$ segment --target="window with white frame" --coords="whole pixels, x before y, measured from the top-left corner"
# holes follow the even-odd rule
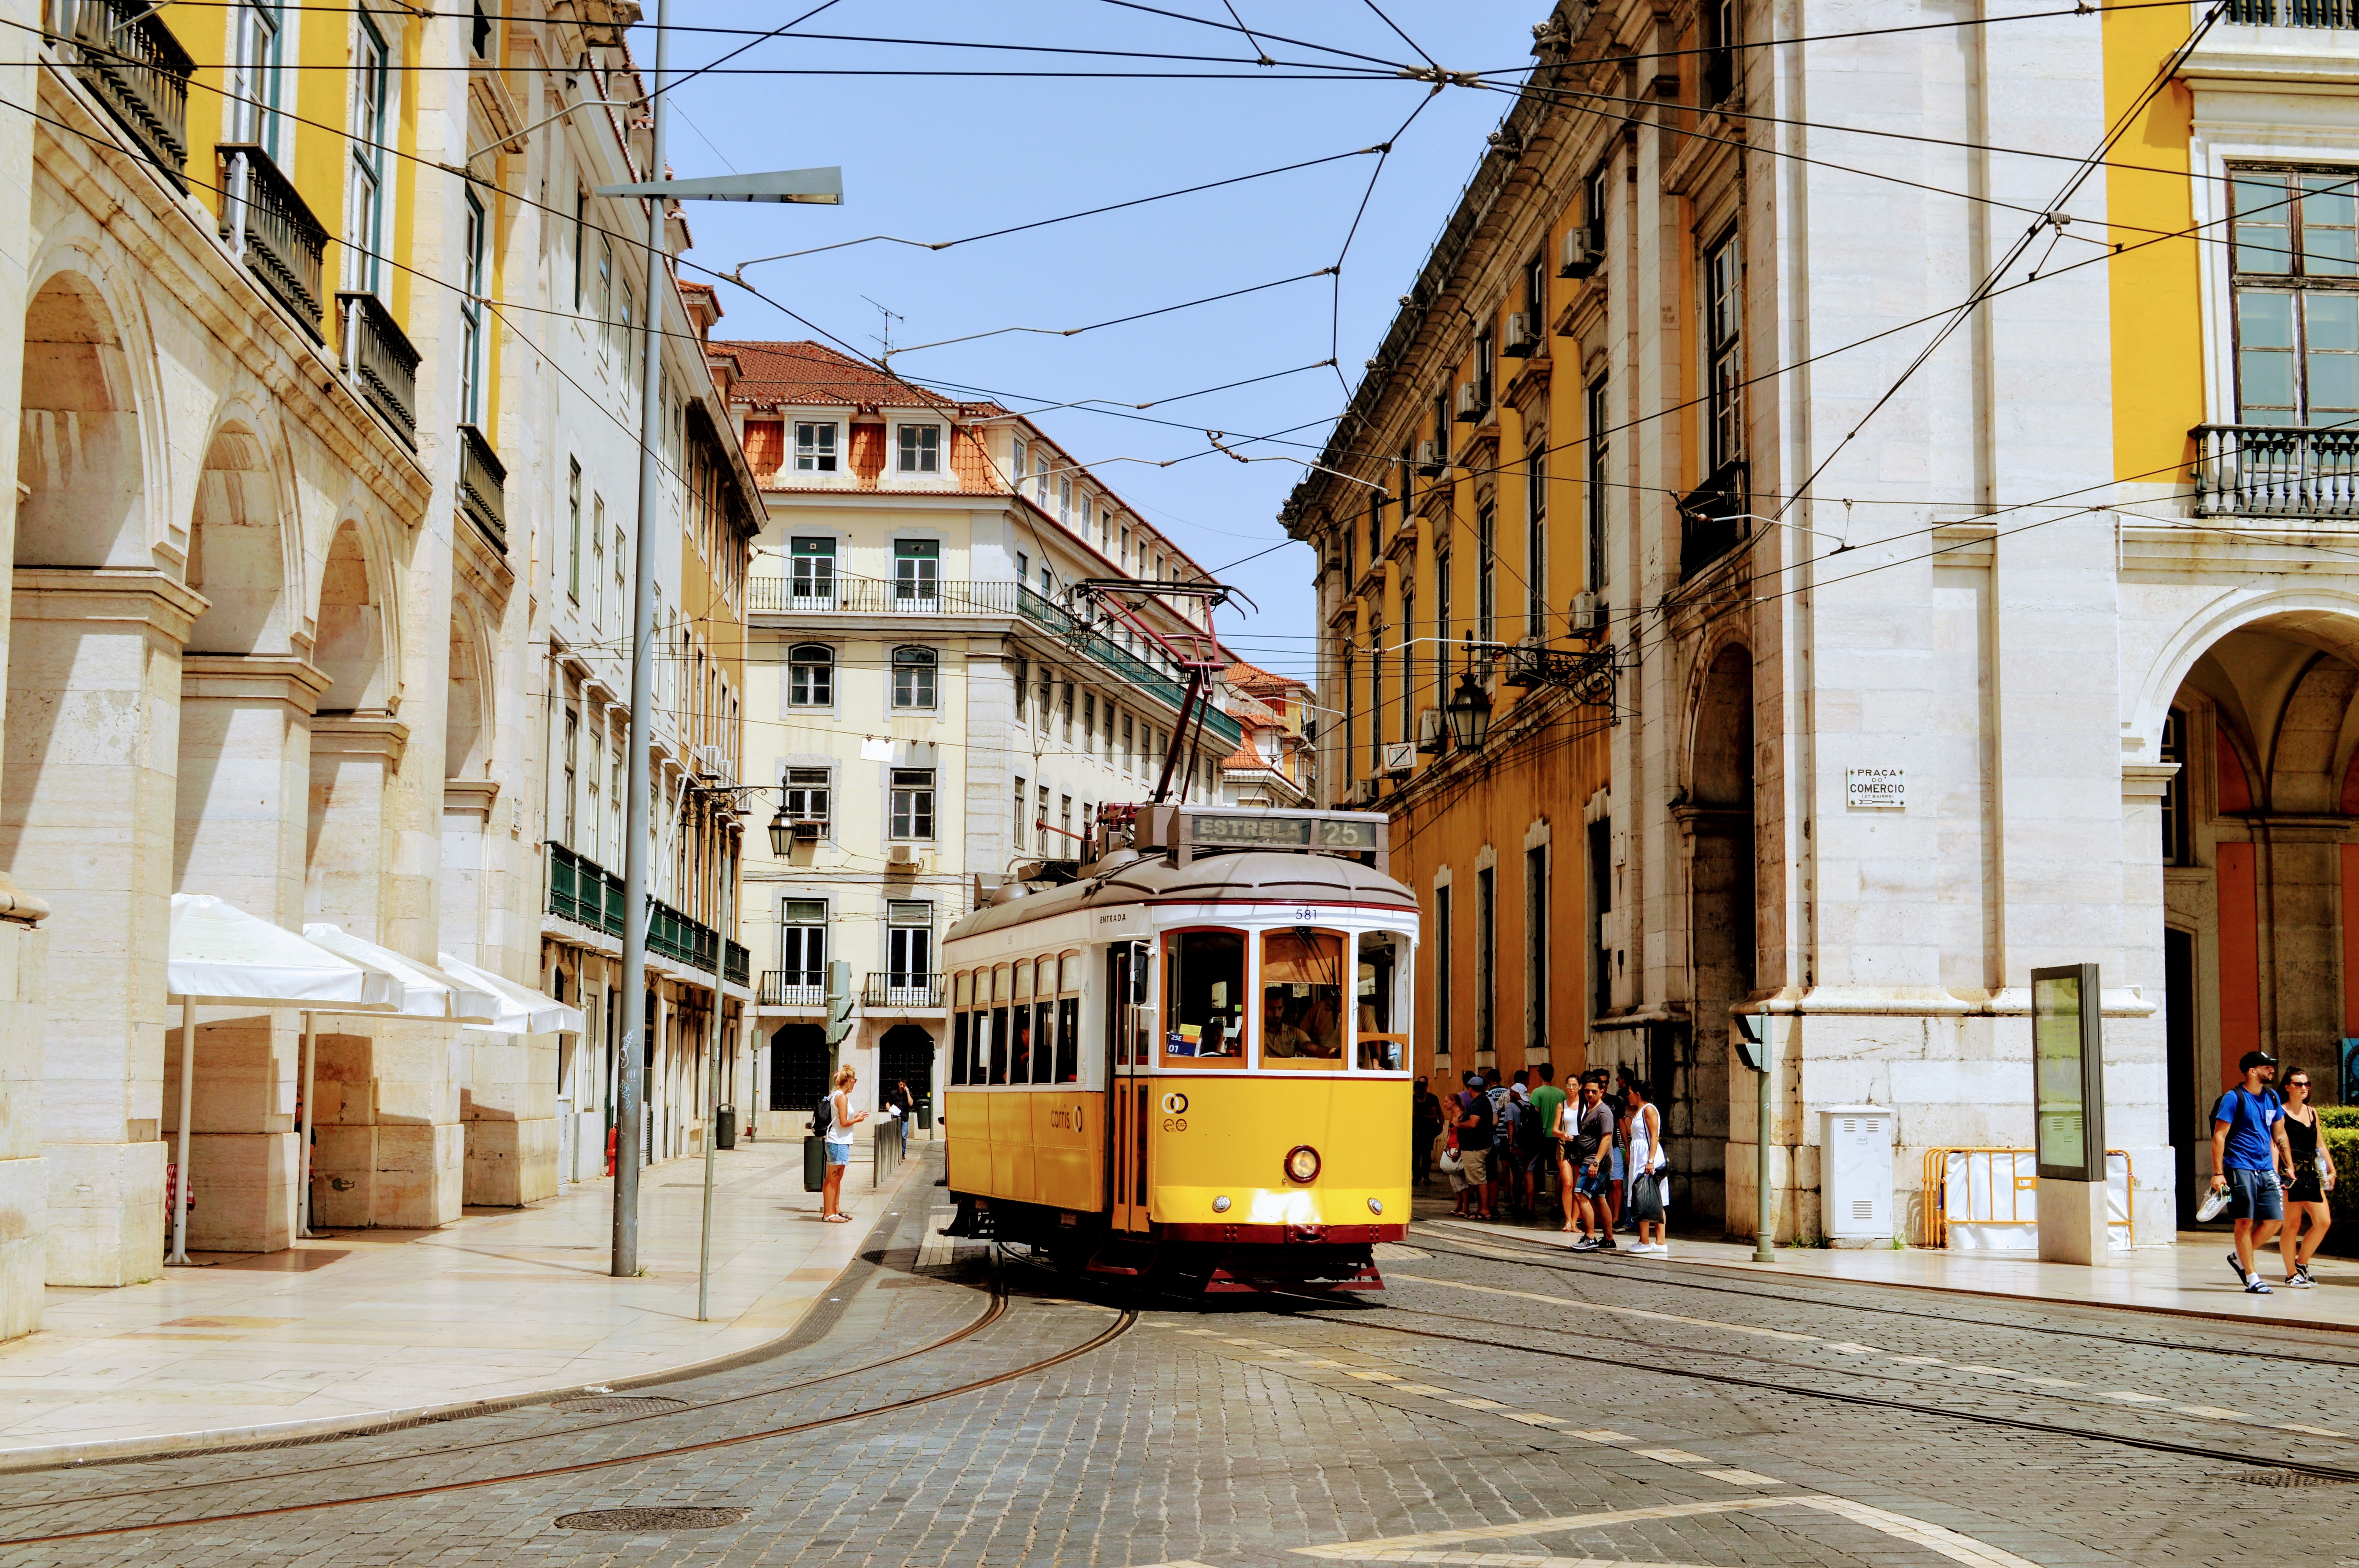
[[[941,427],[930,424],[915,425],[907,424],[897,427],[897,471],[907,474],[939,474],[941,470]]]
[[[788,661],[788,704],[793,707],[831,708],[833,704],[834,654],[830,646],[819,643],[799,643],[790,648]]]
[[[482,297],[484,289],[485,218],[482,205],[471,191],[465,198],[465,214],[462,257],[462,283],[460,304],[462,335],[461,351],[460,423],[481,427],[484,335]]]
[[[236,0],[230,19],[230,68],[226,88],[229,141],[256,145],[275,159],[278,155],[277,132],[281,46],[279,7],[264,0]]]
[[[365,14],[357,20],[352,75],[353,103],[343,254],[344,287],[351,290],[375,292],[379,287],[380,255],[383,244],[385,142],[388,78],[386,44]]]
[[[928,901],[895,900],[887,901],[887,1004],[904,1000],[923,1004],[924,997],[901,998],[890,994],[897,991],[919,991],[929,988],[932,976],[933,904]]]
[[[894,648],[891,654],[892,680],[892,706],[897,709],[931,709],[938,706],[938,654],[930,648],[906,646]]]
[[[797,421],[795,426],[794,470],[799,472],[832,473],[838,471],[838,426],[832,421]]]
[[[781,1004],[791,1006],[823,1006],[826,960],[827,904],[824,900],[783,899],[782,903],[780,966]]]
[[[2231,169],[2232,244],[2237,420],[2245,425],[2348,428],[2359,422],[2359,170],[2237,167]]]
[[[930,609],[939,603],[940,546],[938,540],[895,540],[894,599],[897,610]]]
[[[793,609],[799,611],[832,609],[835,602],[836,539],[831,537],[797,536],[789,541],[789,583]]]
[[[1708,463],[1714,470],[1743,457],[1742,406],[1743,362],[1741,350],[1742,302],[1739,247],[1733,232],[1707,252],[1705,259],[1705,327]]]
[[[822,834],[831,819],[831,787],[830,770],[824,767],[797,767],[787,769],[782,795],[782,812],[791,823],[818,823]]]
[[[888,811],[890,837],[896,840],[931,840],[935,836],[935,774],[932,769],[896,769],[890,771]]]

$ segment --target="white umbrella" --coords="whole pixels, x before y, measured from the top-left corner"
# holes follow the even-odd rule
[[[389,972],[403,988],[398,1014],[476,1023],[495,1021],[500,1014],[500,998],[485,987],[349,933],[331,923],[307,923],[302,931],[308,940],[360,964]]]
[[[252,1003],[325,1011],[385,1011],[399,1005],[400,984],[393,975],[355,962],[210,894],[172,894],[168,947],[168,995],[182,1003],[181,1054],[171,1262],[188,1263],[185,1242],[193,1075],[195,1007],[199,1003],[235,1005]]]
[[[490,1032],[506,1033],[584,1033],[585,1022],[582,1011],[445,953],[438,956],[441,969],[495,994],[502,1003],[498,1017],[492,1022],[476,1026]]]

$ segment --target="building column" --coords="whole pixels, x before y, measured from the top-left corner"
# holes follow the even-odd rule
[[[2118,1009],[2104,1024],[2106,1141],[2127,1153],[2132,1166],[2132,1243],[2171,1244],[2178,1227],[2177,1153],[2172,1142],[2168,1020],[2160,1010],[2145,1018],[2121,1016]],[[2123,769],[2123,954],[2125,975],[2144,978],[2144,1001],[2164,1004],[2166,891],[2162,854],[2161,802],[2180,767],[2179,763],[2124,764]],[[2338,850],[2330,838],[2321,847],[2329,881],[2322,891],[2328,903],[2325,935],[2331,956],[2338,936],[2333,915]],[[2340,989],[2332,968],[2324,977],[2329,1007],[2339,1012]]]
[[[311,711],[329,677],[300,657],[188,654],[182,660],[176,795],[175,882],[179,891],[213,894],[251,914],[290,929],[299,929],[306,832],[301,803],[310,786]],[[245,1007],[199,1008],[190,1157],[195,1206],[188,1223],[191,1245],[212,1250],[274,1251],[291,1245],[298,1147],[295,1125],[300,1016],[290,1010]],[[184,1042],[175,1028],[166,1037],[165,1076],[176,1078]],[[178,1131],[178,1100],[166,1096],[160,1127],[168,1137]]]
[[[0,806],[0,844],[16,883],[56,910],[48,925],[51,982],[42,1048],[41,1143],[45,1162],[48,1283],[111,1287],[156,1277],[162,1264],[166,1146],[160,1137],[169,906],[171,893],[182,649],[207,600],[159,570],[146,568],[16,568],[8,655],[9,711]]]

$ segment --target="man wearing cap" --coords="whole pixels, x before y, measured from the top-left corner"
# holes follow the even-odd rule
[[[2240,1058],[2243,1084],[2225,1092],[2215,1104],[2212,1121],[2213,1188],[2228,1190],[2234,1226],[2234,1250],[2226,1259],[2246,1293],[2271,1293],[2271,1289],[2252,1268],[2256,1246],[2267,1245],[2283,1219],[2279,1170],[2290,1180],[2293,1160],[2284,1126],[2283,1105],[2273,1087],[2277,1062],[2264,1051],[2253,1050]]]
[[[1479,1202],[1479,1211],[1471,1217],[1487,1220],[1493,1217],[1494,1143],[1496,1118],[1481,1073],[1470,1071],[1464,1075],[1465,1089],[1455,1098],[1454,1118],[1463,1176]]]

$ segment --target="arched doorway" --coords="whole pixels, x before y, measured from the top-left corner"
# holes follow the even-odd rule
[[[1699,1217],[1720,1217],[1727,1202],[1723,1176],[1730,1127],[1730,1009],[1755,989],[1757,966],[1753,760],[1753,674],[1750,650],[1733,643],[1718,650],[1698,687],[1684,800],[1672,811],[1688,840],[1690,1003],[1689,1026],[1655,1025],[1647,1071],[1665,1113],[1667,1152],[1686,1190],[1674,1195]]]
[[[2303,612],[2258,619],[2222,636],[2190,665],[2172,698],[2161,734],[2161,761],[2178,769],[2163,788],[2158,835],[2170,1140],[2176,1157],[2180,1222],[2188,1224],[2210,1172],[2210,1110],[2222,1091],[2238,1079],[2237,1059],[2256,1047],[2280,1059],[2280,1078],[2296,1067],[2308,1070],[2318,1103],[2343,1099],[2343,1040],[2359,1036],[2359,620]]]
[[[808,1116],[828,1087],[829,1054],[824,1028],[817,1024],[791,1023],[780,1027],[771,1037],[768,1105],[770,1110]]]
[[[908,1083],[914,1104],[929,1107],[932,1100],[933,1066],[936,1051],[935,1040],[920,1026],[904,1022],[886,1031],[879,1042],[876,1094],[880,1100],[897,1081]]]

